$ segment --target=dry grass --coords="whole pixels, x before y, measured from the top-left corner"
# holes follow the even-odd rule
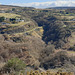
[[[22,15],[19,15],[11,13],[0,13],[0,17],[5,16],[3,17],[10,18],[20,17]]]
[[[75,56],[75,51],[67,51],[68,55],[71,56]]]
[[[72,46],[75,44],[75,32],[73,32],[71,36],[72,37],[68,37],[70,38],[68,39],[71,47]]]
[[[19,22],[15,24],[14,24],[9,25],[13,27],[15,26],[19,26],[27,24],[29,22]]]
[[[30,34],[33,36],[37,37],[42,38],[39,34],[34,31]]]
[[[74,75],[74,73],[72,72],[63,72],[59,71],[55,72],[48,71],[44,72],[39,72],[38,70],[36,71],[27,72],[27,75]]]
[[[41,28],[40,31],[42,34],[44,32],[43,28]]]
[[[21,35],[26,33],[30,33],[36,30],[37,29],[41,29],[43,27],[36,27],[34,28],[21,33],[16,33],[13,35]],[[34,36],[34,33],[33,34]],[[35,34],[36,34],[36,33],[35,32]],[[38,34],[37,33],[37,35],[38,35]]]
[[[75,16],[58,16],[59,18],[64,19],[64,18],[69,19],[74,19],[75,17]]]
[[[0,62],[0,68],[2,68],[5,64],[6,63]]]
[[[75,56],[75,51],[72,51],[64,50],[59,49],[55,51],[55,54],[58,52],[64,51],[67,52],[70,57],[73,56]]]

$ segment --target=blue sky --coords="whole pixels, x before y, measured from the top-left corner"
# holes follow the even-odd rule
[[[23,6],[27,7],[31,7],[42,8],[51,7],[55,7],[58,6],[56,7],[63,6],[68,6],[75,7],[75,0],[0,0],[0,4],[9,5]]]
[[[14,3],[25,3],[38,2],[43,2],[52,1],[56,1],[54,0],[1,0],[0,3],[4,4],[8,4],[11,3],[9,4]]]

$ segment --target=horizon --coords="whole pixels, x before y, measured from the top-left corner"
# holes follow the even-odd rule
[[[42,9],[53,8],[75,8],[75,6],[55,6],[51,7],[39,8],[34,7],[30,6],[32,7],[28,6],[24,6],[14,5],[8,5],[0,4],[2,6],[7,6],[18,7],[25,7],[38,9]]]
[[[9,1],[11,0],[4,1],[6,0],[2,0],[1,2],[0,0],[0,5],[11,5],[15,6],[28,7],[40,8],[44,8],[55,7],[75,7],[75,0],[42,0],[44,1],[36,0],[37,1],[33,0],[29,1],[29,0],[26,1],[22,0],[21,1],[17,0],[15,1],[13,0]]]

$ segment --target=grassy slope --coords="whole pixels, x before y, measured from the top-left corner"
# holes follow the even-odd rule
[[[36,27],[34,28],[29,30],[21,33],[16,33],[13,35],[20,35],[24,34],[29,33],[33,36],[40,37],[41,39],[41,37],[36,31],[36,29],[41,29],[43,32],[43,28],[41,27]],[[39,31],[41,34],[44,33],[39,30]]]
[[[75,43],[75,32],[73,32],[71,36],[70,38],[69,36],[69,40],[68,38],[70,46],[73,46]]]
[[[32,22],[33,21],[29,21],[25,22],[20,22],[13,24],[8,25],[10,28],[6,31],[12,30],[13,27],[15,27],[19,28],[18,27],[22,26],[20,27],[27,25],[27,24],[31,24]],[[11,13],[0,13],[0,16],[4,16],[6,18],[10,18],[21,17],[21,15],[19,15]],[[28,28],[28,30],[24,32],[20,33],[15,33],[15,35],[17,35],[27,33],[31,33],[31,32],[36,30],[37,29],[41,29],[43,27],[35,27],[31,29],[31,28],[32,27]],[[38,34],[39,33],[34,32],[39,36],[40,37]],[[27,27],[26,26],[26,28],[27,28]],[[15,28],[15,29],[16,29],[16,28]]]
[[[4,16],[6,18],[10,18],[21,17],[21,15],[19,15],[11,13],[0,13],[0,17]]]
[[[10,25],[11,27],[18,26],[24,25],[30,23],[30,21],[26,22],[20,22],[16,24],[12,24]]]

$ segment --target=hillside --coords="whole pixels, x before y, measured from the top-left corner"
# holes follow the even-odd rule
[[[64,7],[63,10],[61,10],[62,8],[56,8],[56,11],[54,8],[46,9],[37,9],[30,7],[26,7],[10,6],[0,5],[0,72],[5,72],[11,73],[11,71],[18,73],[20,71],[24,71],[26,68],[26,71],[35,70],[39,70],[41,69],[42,71],[49,70],[57,71],[62,69],[63,73],[64,71],[69,72],[73,72],[75,73],[75,37],[75,15],[74,10],[75,12],[74,8],[72,12],[68,11],[73,9],[70,8],[66,9]],[[18,67],[17,69],[16,65],[13,63],[17,63]],[[15,60],[19,61],[19,63],[16,62]],[[23,67],[23,65],[26,65],[26,67]],[[22,63],[22,65],[18,64],[20,63]],[[19,60],[17,59],[18,57],[19,59]]]

